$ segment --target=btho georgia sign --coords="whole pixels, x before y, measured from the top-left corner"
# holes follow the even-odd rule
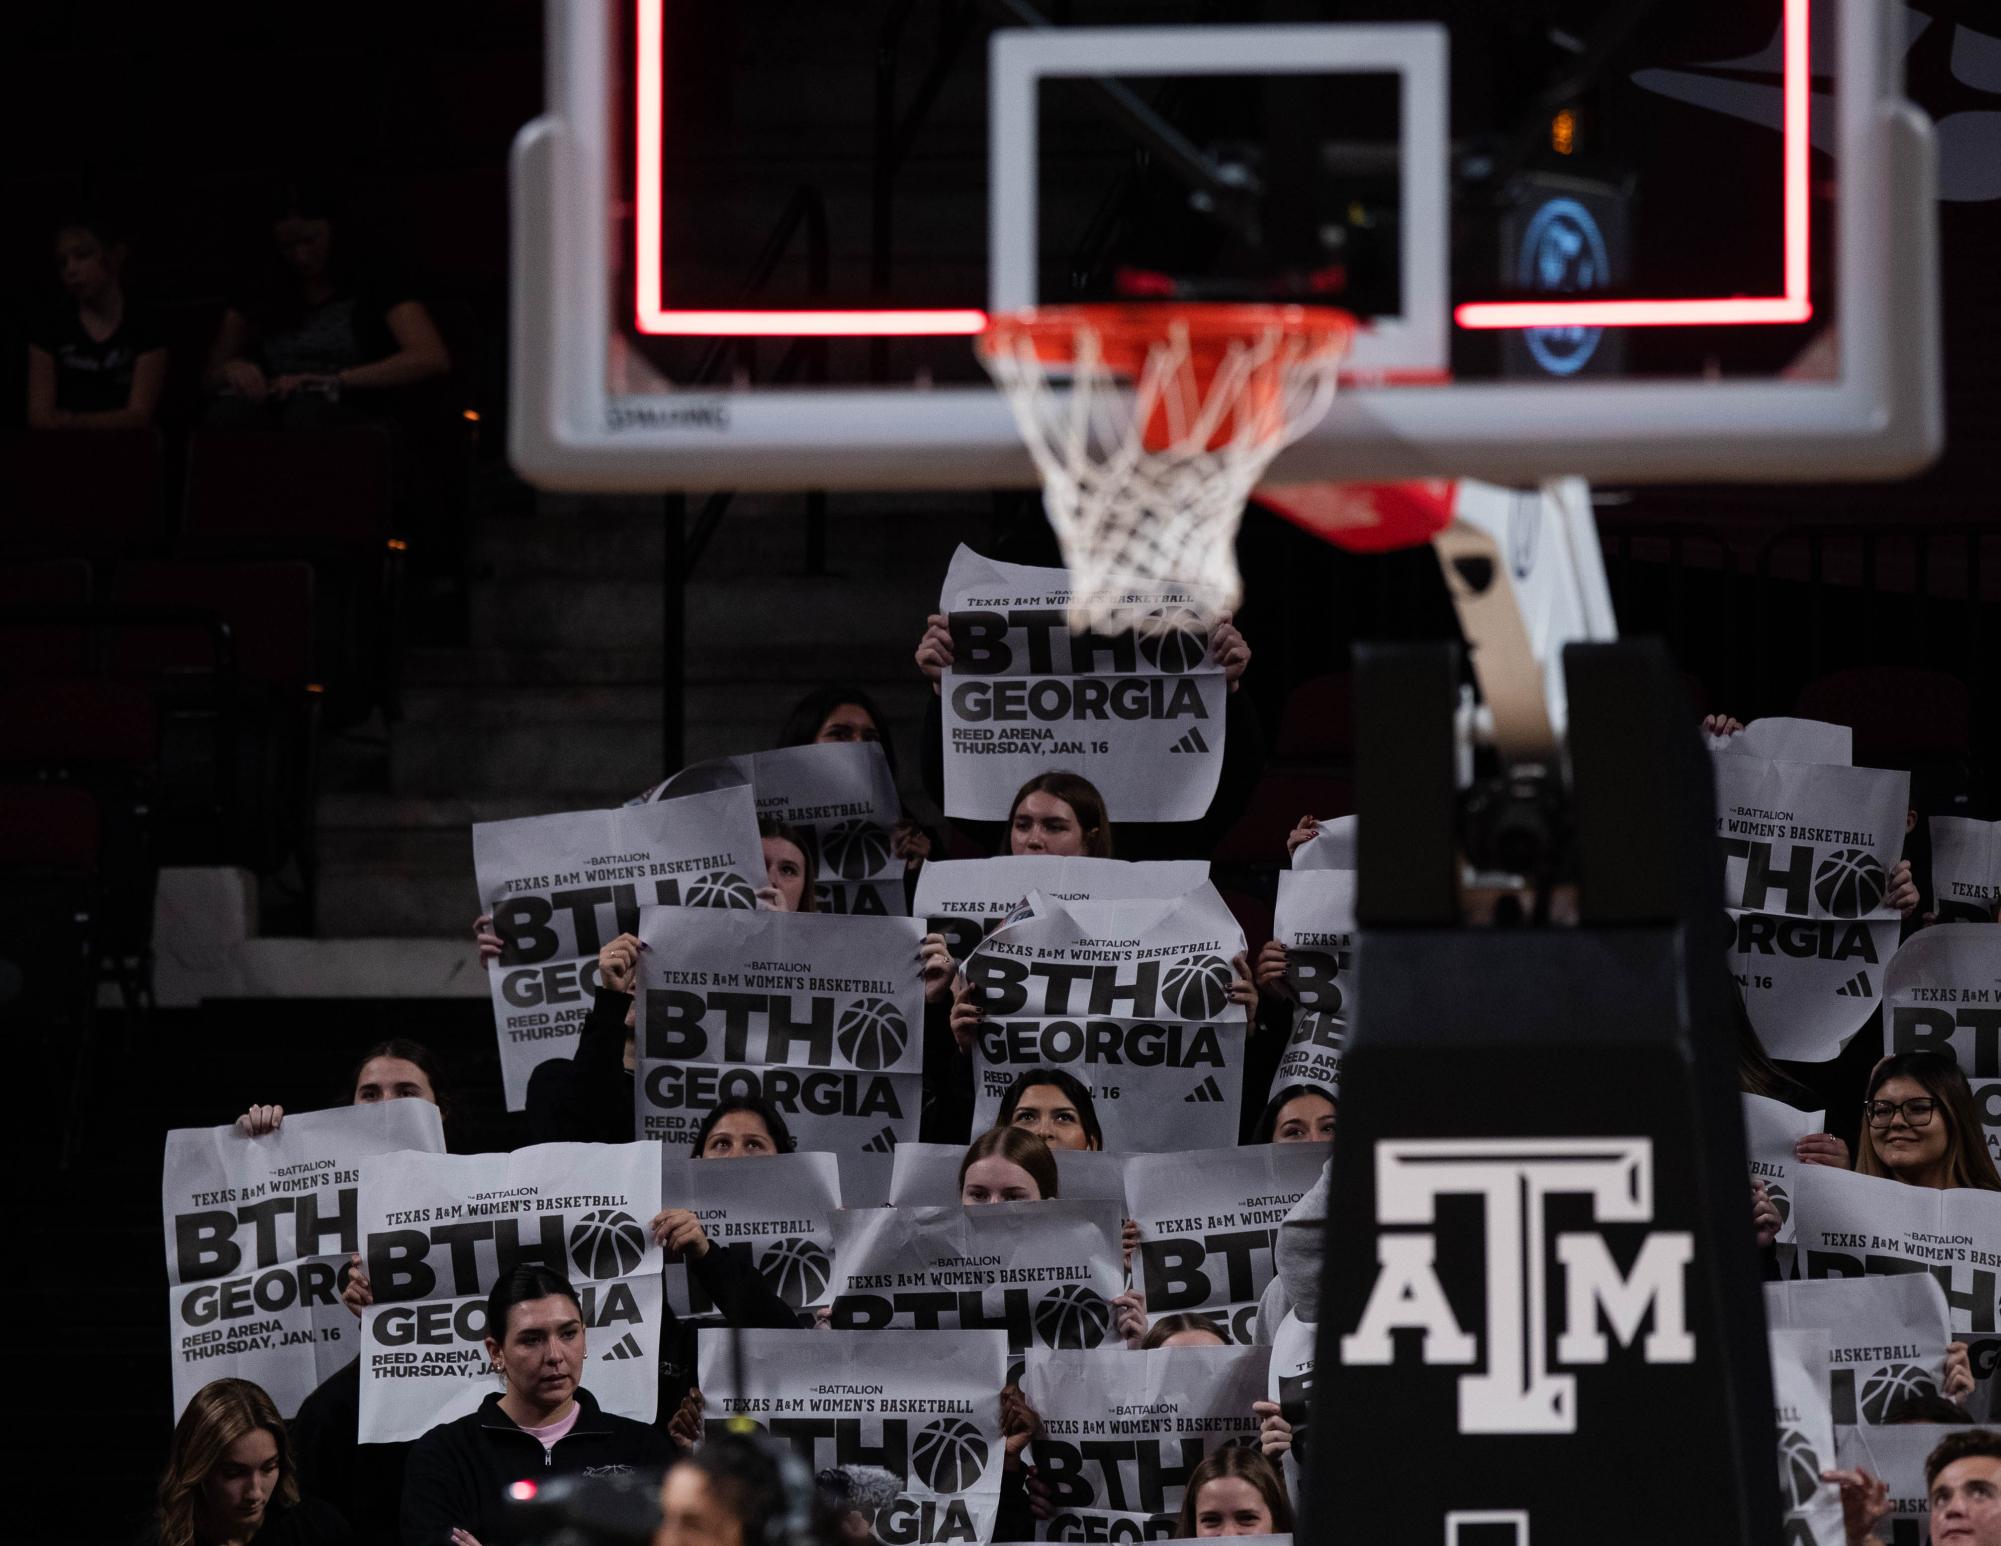
[[[1526,1139],[1382,1140],[1376,1145],[1377,1274],[1359,1322],[1338,1341],[1340,1363],[1350,1366],[1393,1365],[1400,1351],[1394,1332],[1410,1329],[1424,1365],[1485,1367],[1458,1379],[1458,1428],[1462,1434],[1569,1434],[1577,1432],[1576,1378],[1558,1367],[1602,1365],[1613,1357],[1612,1342],[1652,1364],[1691,1363],[1697,1350],[1686,1317],[1687,1273],[1695,1255],[1692,1233],[1648,1231],[1630,1268],[1621,1271],[1603,1234],[1592,1229],[1547,1235],[1544,1209],[1553,1196],[1582,1194],[1600,1224],[1645,1224],[1653,1217],[1652,1141],[1645,1139]],[[1466,1329],[1449,1300],[1439,1272],[1439,1202],[1448,1196],[1477,1199],[1484,1229],[1484,1335]],[[1547,1331],[1555,1308],[1561,1329],[1552,1346]],[[1557,1270],[1553,1283],[1546,1270],[1552,1242]]]

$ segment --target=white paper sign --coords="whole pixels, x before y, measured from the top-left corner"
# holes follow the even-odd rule
[[[1085,777],[1101,792],[1112,822],[1197,821],[1214,799],[1223,759],[1227,682],[1209,652],[1210,622],[1183,587],[1148,581],[1118,582],[1142,621],[1136,630],[1113,637],[1070,631],[1068,571],[990,561],[961,546],[952,559],[940,596],[953,636],[954,661],[940,682],[946,815],[972,820],[1005,821],[1019,787],[1042,772],[1069,771]]]
[[[690,1143],[705,1113],[723,1097],[761,1096],[780,1111],[801,1150],[879,1149],[915,1136],[920,1112],[923,1008],[919,955],[922,927],[916,919],[770,912],[731,915],[658,908],[643,912],[635,1094],[638,1134],[674,1145]]]
[[[1044,1431],[1032,1445],[1038,1478],[1049,1490],[1054,1516],[1038,1524],[1039,1540],[1132,1540],[1172,1534],[1189,1476],[1208,1454],[1227,1444],[1255,1441],[1258,1425],[1250,1406],[1265,1396],[1270,1348],[1181,1347],[1139,1352],[1120,1349],[1089,1352],[1030,1349],[1021,1380],[1023,1396],[1043,1419]]]
[[[1995,1367],[2001,1353],[2001,1193],[1969,1188],[1937,1190],[1811,1165],[1795,1175],[1794,1214],[1801,1275],[1814,1278],[1929,1272],[1944,1291],[1955,1339],[1967,1342],[1978,1387],[1969,1408],[1976,1413],[1992,1410]]]
[[[1794,1238],[1792,1223],[1792,1171],[1799,1165],[1793,1153],[1798,1139],[1823,1130],[1824,1112],[1807,1113],[1776,1100],[1744,1093],[1742,1100],[1749,1171],[1753,1181],[1762,1181],[1783,1222],[1776,1243],[1789,1246]]]
[[[731,1417],[747,1416],[759,1429],[793,1445],[811,1472],[846,1464],[879,1465],[904,1479],[903,1491],[873,1518],[874,1539],[906,1546],[990,1542],[994,1536],[1005,1455],[998,1403],[1008,1357],[1006,1337],[998,1331],[923,1331],[882,1338],[861,1331],[743,1331],[743,1389],[737,1386],[737,1367],[726,1340],[704,1343],[700,1367],[707,1431],[713,1437]]]
[[[825,1305],[832,1274],[832,1215],[842,1204],[838,1162],[833,1154],[819,1151],[749,1157],[740,1160],[694,1159],[684,1150],[663,1148],[661,1191],[664,1208],[686,1208],[698,1215],[713,1250],[729,1251],[765,1278],[777,1296],[798,1311]],[[679,1260],[665,1267],[667,1301],[677,1317],[710,1318],[718,1313],[698,1274]]]
[[[288,1418],[315,1387],[356,1355],[359,1325],[338,1296],[350,1255],[360,1248],[359,1167],[366,1157],[404,1150],[444,1151],[439,1108],[424,1099],[404,1099],[289,1115],[277,1132],[249,1139],[233,1125],[168,1132],[161,1180],[176,1414],[203,1385],[224,1376],[246,1379],[262,1387]]]
[[[1778,761],[1852,766],[1852,729],[1848,726],[1813,720],[1776,716],[1754,720],[1736,735],[1709,738],[1712,751]]]
[[[1890,870],[1902,854],[1908,806],[1909,774],[1899,771],[1784,762],[1737,755],[1714,757],[1717,792],[1717,831],[1725,860],[1725,905],[1732,909],[1804,918],[1848,920],[1867,917],[1881,910]]]
[[[961,960],[1035,892],[1059,901],[1178,897],[1207,881],[1208,861],[1139,861],[1036,854],[999,856],[991,859],[927,861],[919,872],[914,912],[925,921],[926,931],[942,934],[955,960]]]
[[[1927,1423],[1885,1428],[1835,1424],[1837,1464],[1844,1469],[1864,1469],[1887,1484],[1892,1513],[1875,1527],[1875,1536],[1887,1546],[1924,1546],[1929,1539],[1929,1501],[1925,1470],[1928,1457],[1949,1429]]]
[[[489,974],[508,1108],[524,1110],[529,1074],[544,1060],[570,1058],[597,987],[596,959],[601,946],[621,932],[636,932],[640,907],[654,905],[750,910],[766,873],[749,789],[734,788],[618,809],[575,812],[473,825],[473,846],[481,903],[505,945]]]
[[[1816,919],[1730,911],[1731,942],[1726,951],[1727,967],[1741,988],[1746,1010],[1764,1048],[1773,1057],[1791,1061],[1818,1062],[1834,1060],[1880,1005],[1886,966],[1896,951],[1902,920],[1888,910],[1857,920]]]
[[[887,1203],[892,1206],[955,1206],[959,1204],[958,1168],[965,1154],[965,1145],[899,1142],[894,1153]],[[1057,1165],[1060,1196],[1064,1199],[1114,1202],[1124,1211],[1124,1172],[1129,1156],[1113,1152],[1056,1147],[1051,1151]]]
[[[1286,1454],[1283,1469],[1296,1506],[1305,1463],[1311,1452],[1311,1426],[1314,1376],[1318,1337],[1317,1324],[1299,1319],[1296,1312],[1288,1311],[1272,1337],[1267,1398],[1281,1406],[1280,1415],[1292,1426],[1291,1445]]]
[[[1188,1153],[1133,1156],[1127,1167],[1126,1183],[1131,1215],[1141,1227],[1140,1243],[1133,1262],[1135,1285],[1143,1291],[1151,1318],[1184,1310],[1210,1314],[1230,1342],[1249,1342],[1258,1303],[1274,1273],[1273,1246],[1280,1222],[1323,1171],[1328,1147],[1319,1143],[1253,1145]]]
[[[1938,1283],[1925,1273],[1888,1277],[1829,1278],[1765,1284],[1768,1326],[1795,1329],[1817,1329],[1827,1332],[1826,1401],[1835,1423],[1886,1424],[1897,1403],[1906,1397],[1938,1393],[1943,1380],[1947,1344],[1950,1340],[1948,1307]]]
[[[908,1207],[841,1211],[835,1215],[836,1278],[831,1319],[836,1328],[1006,1329],[1014,1353],[1035,1345],[1086,1349],[1116,1342],[1112,1300],[1123,1290],[1119,1208],[1108,1202],[1059,1200],[960,1207]]]
[[[1290,868],[1294,870],[1354,870],[1358,867],[1356,851],[1358,816],[1352,814],[1319,820],[1315,836],[1292,852]]]
[[[1066,1070],[1090,1088],[1108,1150],[1153,1152],[1226,1144],[1238,1134],[1246,1027],[1243,1009],[1229,1001],[1234,957],[1244,950],[1242,931],[1211,884],[1174,899],[1063,903],[1036,894],[1028,916],[997,930],[963,963],[965,977],[986,1014],[977,1035],[973,1127],[977,1132],[993,1125],[1005,1094],[1020,1074],[1035,1067]]]
[[[503,1270],[524,1261],[539,1261],[562,1273],[577,1290],[587,1329],[584,1385],[606,1411],[651,1423],[658,1404],[663,1260],[646,1227],[660,1208],[661,1155],[657,1143],[615,1144],[560,1143],[531,1146],[509,1153],[465,1156],[402,1153],[366,1159],[362,1166],[360,1206],[364,1253],[375,1299],[363,1316],[359,1441],[402,1442],[473,1411],[497,1387],[484,1346],[486,1297]]]
[[[1990,1155],[2001,1165],[2001,928],[1989,923],[1944,923],[1925,928],[1906,941],[1892,959],[1886,977],[1885,1052],[1937,1051],[1951,1054],[1969,1080]]]
[[[1992,922],[2001,899],[2001,823],[1938,815],[1929,818],[1932,854],[1931,863],[1934,899],[1941,921]]]
[[[1326,869],[1280,871],[1273,933],[1287,953],[1286,981],[1297,1001],[1292,1025],[1271,1084],[1272,1093],[1301,1084],[1320,1089],[1339,1102],[1342,1058],[1352,1026],[1359,972],[1354,871]]]
[[[1820,1480],[1835,1453],[1833,1429],[1818,1372],[1826,1360],[1825,1335],[1817,1330],[1772,1331],[1770,1340],[1781,1499],[1784,1515],[1784,1539],[1792,1546],[1844,1546],[1843,1518],[1837,1485]]]
[[[660,787],[670,797],[683,788],[711,788],[729,779],[750,784],[758,817],[774,819],[798,830],[812,846],[817,873],[816,896],[820,912],[903,915],[908,913],[904,860],[892,852],[892,833],[902,818],[901,801],[883,749],[876,741],[800,745],[693,764]]]

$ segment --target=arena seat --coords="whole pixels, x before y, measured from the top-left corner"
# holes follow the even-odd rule
[[[1287,866],[1286,838],[1300,817],[1309,812],[1321,819],[1351,813],[1355,802],[1351,785],[1344,779],[1314,774],[1268,771],[1257,784],[1242,816],[1222,837],[1213,853],[1214,864],[1222,868],[1240,867],[1270,873]]]
[[[1352,756],[1352,673],[1336,672],[1308,678],[1290,690],[1281,714],[1273,748],[1274,761],[1284,764],[1317,764],[1345,770]]]
[[[17,609],[80,607],[90,601],[93,579],[89,562],[75,557],[0,562],[0,616]],[[51,625],[8,626],[0,640],[0,681],[72,675],[87,668],[87,633],[83,628]]]
[[[1854,754],[1857,765],[1907,766],[1912,760],[1965,753],[1971,744],[1972,698],[1966,683],[1945,671],[1903,666],[1851,667],[1825,674],[1802,689],[1795,709],[1800,716],[1850,726],[1854,733]]]
[[[187,619],[211,618],[223,629],[220,642],[187,622],[123,626],[112,636],[108,658],[113,675],[145,684],[160,704],[162,719],[162,786],[159,849],[162,862],[234,862],[268,874],[292,858],[311,864],[307,834],[312,809],[320,685],[313,673],[313,569],[302,561],[228,562],[160,561],[122,566],[107,586],[112,603],[172,609]]]
[[[9,552],[30,556],[118,557],[158,551],[163,543],[163,464],[160,434],[150,428],[86,433],[28,432],[0,437],[0,504],[10,515],[4,543]]]
[[[297,558],[314,567],[313,651],[320,679],[343,721],[363,718],[393,677],[393,622],[391,445],[387,431],[370,425],[310,431],[209,431],[190,441],[186,505],[178,551],[189,556]]]

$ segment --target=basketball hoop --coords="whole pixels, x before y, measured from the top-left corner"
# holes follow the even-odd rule
[[[1356,321],[1349,313],[1320,307],[1217,303],[1153,305],[1111,303],[1026,310],[992,316],[977,342],[981,360],[1005,394],[1045,485],[1045,505],[1071,576],[1070,624],[1107,631],[1131,625],[1135,581],[1181,592],[1189,603],[1207,611],[1233,609],[1242,594],[1233,545],[1245,502],[1277,453],[1310,430],[1329,408]]]

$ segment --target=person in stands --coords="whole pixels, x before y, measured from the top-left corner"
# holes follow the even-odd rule
[[[54,262],[64,296],[29,321],[27,350],[27,426],[32,430],[107,430],[147,428],[153,423],[167,379],[168,355],[163,332],[148,307],[128,294],[122,279],[128,248],[103,216],[77,216],[61,219],[54,233]]]
[[[176,1423],[158,1488],[154,1516],[142,1539],[144,1546],[343,1546],[352,1538],[346,1522],[335,1508],[318,1499],[301,1496],[283,1423],[265,1390],[246,1380],[225,1377],[198,1389]]]
[[[1322,1088],[1296,1083],[1275,1092],[1260,1115],[1250,1140],[1254,1143],[1295,1143],[1332,1142],[1336,1132],[1338,1109],[1336,1100]]]
[[[1090,1089],[1072,1074],[1059,1069],[1034,1068],[1019,1074],[1003,1098],[994,1124],[998,1127],[1016,1127],[1041,1137],[1052,1149],[1102,1150],[1105,1142]]]
[[[809,690],[790,711],[773,745],[780,748],[811,744],[873,743],[880,746],[892,777],[898,774],[898,757],[888,723],[869,694],[855,686],[832,684]],[[905,815],[891,830],[892,853],[905,859],[907,869],[914,872],[934,852],[933,836]]]
[[[488,1294],[486,1350],[502,1389],[487,1395],[476,1411],[431,1429],[412,1445],[405,1476],[401,1518],[405,1546],[492,1546],[501,1541],[508,1488],[519,1480],[578,1474],[607,1475],[667,1464],[674,1452],[670,1439],[653,1426],[603,1411],[581,1381],[588,1356],[586,1329],[577,1292],[565,1278],[540,1263],[525,1263],[500,1276]]]
[[[1153,1322],[1139,1345],[1141,1350],[1164,1348],[1228,1345],[1212,1318],[1197,1312],[1182,1311],[1166,1315]]]
[[[371,417],[387,416],[418,385],[446,376],[452,366],[448,348],[428,310],[409,289],[362,264],[327,189],[292,181],[275,190],[266,211],[275,266],[262,289],[226,308],[211,347],[205,383],[232,411],[223,417],[296,426],[355,418],[357,404]]]
[[[1233,1445],[1212,1451],[1196,1467],[1188,1480],[1174,1535],[1185,1538],[1292,1533],[1294,1516],[1282,1479],[1274,1464],[1257,1449]]]
[[[1986,1145],[1985,1133],[1964,1072],[1950,1055],[1920,1050],[1886,1057],[1878,1063],[1870,1078],[1857,1141],[1855,1169],[1861,1174],[1892,1178],[1911,1185],[1940,1189],[1966,1187],[2001,1191],[2001,1178]]]
[[[2001,1434],[1986,1428],[1965,1428],[1949,1433],[1932,1449],[1925,1462],[1929,1538],[1937,1546],[2001,1546]],[[1876,1528],[1895,1511],[1886,1482],[1863,1467],[1823,1471],[1822,1480],[1839,1485],[1847,1546],[1882,1546],[1887,1538]]]

